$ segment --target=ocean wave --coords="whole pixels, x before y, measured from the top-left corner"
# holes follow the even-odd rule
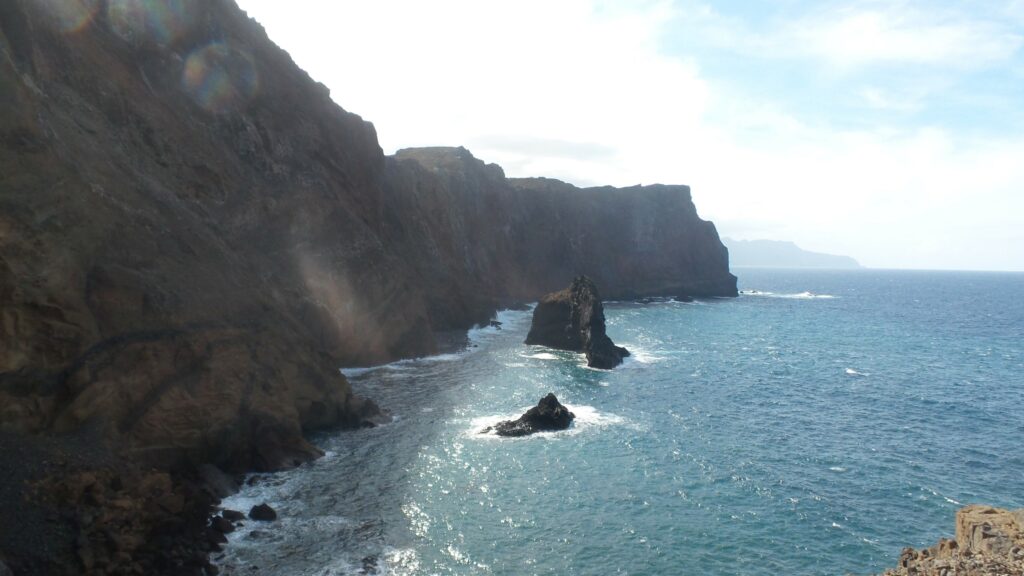
[[[532,318],[532,311],[533,305],[531,305],[529,310],[503,310],[496,313],[495,319],[499,325],[494,326],[490,325],[473,328],[467,331],[467,339],[472,344],[477,344],[499,335],[505,330],[517,328],[526,323]]]
[[[437,355],[405,359],[381,365],[366,367],[348,367],[339,369],[342,374],[349,378],[357,378],[373,372],[384,370],[391,371],[405,371],[417,366],[442,362],[452,362],[460,359],[470,350],[465,350],[460,352],[439,354]]]
[[[750,290],[743,290],[739,292],[741,296],[749,296],[773,298],[806,300],[827,299],[835,299],[839,297],[827,294],[818,294],[810,291],[806,291],[797,293],[776,293],[768,291]]]
[[[868,373],[861,372],[855,369],[851,368],[846,368],[844,373],[850,376],[855,376],[866,377],[871,375]]]
[[[478,352],[480,344],[491,338],[500,334],[503,329],[518,328],[531,318],[532,311],[504,310],[496,313],[496,319],[501,326],[490,326],[473,328],[467,331],[467,340],[470,345],[459,351],[415,358],[404,359],[381,365],[362,367],[349,367],[341,368],[340,372],[347,378],[357,378],[379,370],[398,371],[408,370],[414,367],[432,363],[456,361],[462,359],[468,354]]]

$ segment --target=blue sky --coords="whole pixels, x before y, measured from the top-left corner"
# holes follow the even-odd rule
[[[315,79],[325,82],[337,103],[375,123],[385,153],[407,146],[465,145],[482,159],[502,165],[510,176],[550,176],[581,184],[690,183],[700,214],[715,221],[721,233],[735,238],[791,240],[808,249],[852,255],[870,267],[1024,270],[1024,0],[977,2],[844,1],[706,2],[695,0],[613,2],[593,0],[495,2],[463,0],[293,1],[239,0]]]

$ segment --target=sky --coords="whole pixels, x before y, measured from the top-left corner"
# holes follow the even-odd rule
[[[951,1],[654,0],[522,0],[501,2],[485,0],[237,0],[312,77],[328,86],[338,104],[375,124],[384,153],[415,146],[465,146],[478,158],[501,165],[509,176],[549,176],[580,185],[689,184],[701,217],[715,221],[721,235],[737,239],[790,240],[809,250],[853,256],[868,267],[1024,271],[1024,0]]]

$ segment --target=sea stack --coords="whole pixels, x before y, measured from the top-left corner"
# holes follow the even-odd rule
[[[485,428],[481,433],[487,433],[494,431],[498,436],[520,437],[543,431],[555,431],[567,429],[576,416],[559,402],[553,393],[550,393],[539,401],[538,405],[530,409],[517,420],[510,420],[501,422],[492,427]]]
[[[558,349],[585,353],[589,367],[609,369],[618,366],[629,353],[625,348],[616,346],[606,334],[605,320],[601,298],[594,282],[586,276],[577,276],[569,288],[543,296],[534,311],[531,327],[525,343],[529,345],[542,345]]]

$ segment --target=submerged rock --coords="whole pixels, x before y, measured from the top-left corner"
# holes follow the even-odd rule
[[[575,415],[559,402],[553,393],[549,394],[540,400],[537,406],[531,408],[518,419],[500,422],[494,426],[485,429],[480,433],[488,433],[492,431],[501,436],[520,437],[543,431],[554,431],[567,429],[571,424]]]
[[[585,353],[589,366],[608,370],[617,366],[630,354],[625,348],[616,346],[606,334],[605,320],[601,298],[594,282],[586,276],[578,276],[569,288],[544,296],[535,308],[531,326],[525,344],[546,346],[558,349]]]

